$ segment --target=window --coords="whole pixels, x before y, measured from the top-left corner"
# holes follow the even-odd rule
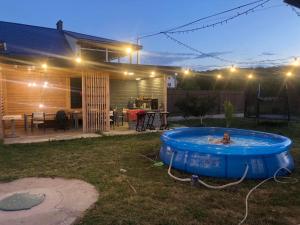
[[[80,78],[70,78],[70,83],[71,89],[70,87],[71,93],[70,92],[71,99],[71,108],[73,109],[82,108],[82,79]]]
[[[2,51],[6,51],[6,43],[5,42],[0,40],[0,53]]]

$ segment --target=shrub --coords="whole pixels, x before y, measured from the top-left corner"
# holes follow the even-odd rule
[[[233,104],[229,101],[224,101],[224,108],[226,123],[226,127],[230,127],[231,123],[233,119],[234,112],[235,110]]]
[[[183,115],[185,119],[186,118],[190,116],[200,117],[201,122],[201,126],[203,123],[203,119],[206,114],[215,107],[215,98],[213,97],[208,96],[204,97],[196,97],[194,96],[186,95],[186,97],[177,101],[175,105]]]

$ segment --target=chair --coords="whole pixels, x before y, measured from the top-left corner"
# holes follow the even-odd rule
[[[120,119],[121,121],[121,126],[123,126],[124,122],[124,110],[122,109],[116,109],[114,112],[114,117],[116,125],[119,126],[120,124]]]
[[[56,121],[56,129],[61,129],[66,130],[67,128],[68,118],[66,112],[64,110],[60,110],[58,111],[57,111],[55,119]]]
[[[110,122],[110,126],[114,128],[115,122],[115,115],[113,110],[110,110],[109,113]]]
[[[137,113],[136,129],[136,131],[141,132],[141,131],[145,131],[146,130],[145,127],[144,122],[145,124],[146,113],[145,111],[141,111]]]
[[[45,113],[43,112],[34,112],[33,114],[32,112],[31,128],[32,133],[35,126],[37,129],[41,124],[43,127],[44,131],[44,133],[46,128],[45,119]]]

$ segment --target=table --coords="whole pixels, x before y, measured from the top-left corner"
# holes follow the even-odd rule
[[[160,130],[169,129],[168,124],[168,123],[167,119],[169,115],[169,112],[165,111],[163,112],[161,112],[159,113],[160,117],[161,126],[160,124]]]
[[[79,115],[80,115],[83,113],[79,111],[75,111],[71,112],[71,113],[73,121],[74,128],[77,129],[79,128]]]
[[[13,138],[16,137],[17,137],[16,132],[15,125],[15,121],[18,120],[22,120],[22,115],[5,115],[7,116],[3,116],[2,119],[3,125],[5,121],[10,121],[11,123],[11,134],[8,136]],[[4,129],[4,124],[3,127]]]

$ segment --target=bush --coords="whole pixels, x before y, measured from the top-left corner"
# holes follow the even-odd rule
[[[230,127],[231,123],[233,119],[234,112],[235,110],[233,104],[229,101],[225,101],[224,104],[224,108],[226,123],[226,127]]]
[[[190,116],[200,117],[201,121],[201,126],[203,123],[203,119],[206,114],[215,107],[215,98],[210,96],[204,97],[198,97],[187,95],[186,96],[186,97],[176,102],[175,106],[176,106],[183,115],[184,119]]]

